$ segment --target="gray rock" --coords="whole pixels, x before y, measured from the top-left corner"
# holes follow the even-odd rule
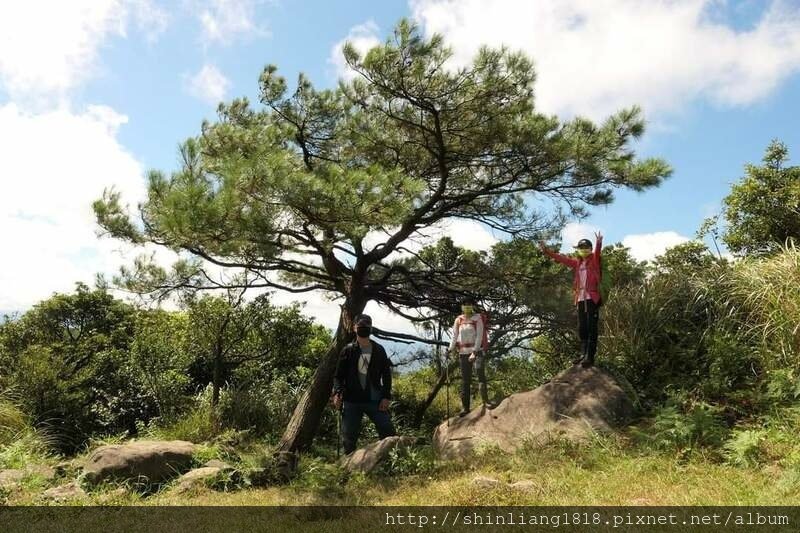
[[[508,485],[513,489],[526,492],[538,492],[542,489],[538,484],[533,481],[529,480],[523,480],[512,483]]]
[[[27,467],[26,468],[26,475],[37,476],[43,478],[47,481],[51,481],[56,478],[57,473],[55,468],[47,465],[32,465]]]
[[[178,479],[175,491],[181,493],[189,491],[194,488],[207,486],[207,483],[217,477],[224,469],[213,466],[204,466],[206,467],[197,468],[185,473]]]
[[[121,481],[134,480],[155,483],[166,481],[176,476],[190,468],[196,445],[185,441],[137,441],[124,444],[103,446],[94,451],[84,467],[84,478],[88,483],[95,484],[112,479]]]
[[[27,475],[24,470],[16,469],[7,469],[5,470],[0,470],[0,488],[9,489],[15,488],[23,478]]]
[[[496,479],[484,476],[476,476],[471,483],[475,486],[484,489],[488,489],[495,488],[501,485],[500,481]]]
[[[341,459],[341,463],[343,467],[350,471],[359,471],[364,473],[368,473],[375,469],[378,465],[388,457],[390,451],[397,447],[407,447],[416,444],[416,438],[408,436],[391,436],[359,449],[346,456]]]
[[[49,500],[56,502],[68,502],[82,499],[87,496],[85,492],[76,482],[72,482],[65,485],[48,489],[42,494],[42,499]]]
[[[528,439],[543,440],[555,434],[574,440],[581,440],[593,431],[608,432],[621,425],[629,419],[633,411],[632,401],[609,373],[595,367],[585,369],[575,365],[534,390],[510,395],[491,411],[480,407],[463,417],[454,417],[438,426],[433,437],[434,448],[440,457],[449,459],[466,457],[482,444],[493,444],[508,452],[513,452]]]

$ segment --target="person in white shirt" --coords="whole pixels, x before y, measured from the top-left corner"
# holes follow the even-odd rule
[[[448,352],[458,354],[462,378],[461,393],[462,410],[458,415],[462,417],[470,412],[472,366],[475,362],[479,383],[480,391],[484,405],[489,406],[485,370],[485,354],[482,347],[484,322],[481,314],[475,311],[473,298],[467,298],[462,301],[462,314],[457,317],[454,323],[451,341]]]

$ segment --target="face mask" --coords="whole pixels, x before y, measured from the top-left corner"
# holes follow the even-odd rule
[[[462,313],[467,316],[472,316],[473,314],[473,307],[471,306],[462,306]]]
[[[358,326],[356,329],[356,333],[358,337],[366,338],[370,336],[371,334],[372,328],[369,326]]]
[[[578,249],[577,251],[577,255],[583,258],[585,258],[591,255],[592,251],[588,249]]]

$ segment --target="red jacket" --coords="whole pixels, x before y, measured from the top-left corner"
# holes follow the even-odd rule
[[[574,292],[574,303],[577,304],[580,280],[579,267],[582,261],[587,261],[587,274],[586,289],[595,304],[599,304],[601,300],[599,288],[601,275],[601,269],[600,265],[602,245],[602,237],[596,243],[594,252],[589,256],[584,259],[567,256],[561,254],[544,248],[544,253],[560,263],[574,270],[573,290]]]

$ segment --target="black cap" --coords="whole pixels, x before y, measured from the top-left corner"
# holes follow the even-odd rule
[[[592,247],[592,243],[590,240],[586,239],[582,239],[573,247],[576,248],[587,248],[591,249]]]
[[[357,326],[372,326],[372,320],[370,316],[365,314],[358,314],[354,319],[354,324]]]
[[[467,297],[462,298],[461,303],[463,305],[474,305],[475,303],[475,298],[474,298],[470,296],[465,296]]]

